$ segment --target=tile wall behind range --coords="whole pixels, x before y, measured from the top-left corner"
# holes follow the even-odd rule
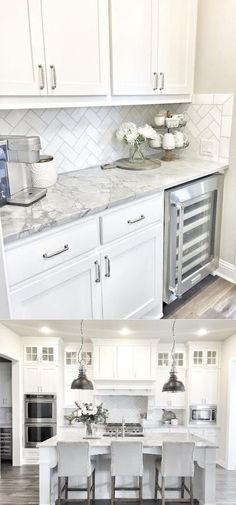
[[[127,146],[119,144],[115,137],[115,131],[123,121],[132,121],[139,125],[147,123],[152,123],[154,114],[164,108],[176,113],[185,111],[188,122],[186,132],[190,139],[190,147],[185,151],[184,156],[199,156],[201,138],[213,138],[216,143],[216,156],[228,160],[233,106],[233,95],[195,95],[191,104],[126,106],[53,109],[13,110],[0,111],[0,130],[1,134],[39,135],[41,139],[43,152],[54,156],[58,166],[59,173],[68,172],[93,166],[112,161],[120,157],[129,155]]]

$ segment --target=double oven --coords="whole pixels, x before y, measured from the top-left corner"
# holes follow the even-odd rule
[[[26,394],[24,398],[25,410],[25,448],[32,448],[36,447],[38,443],[42,442],[56,435],[57,429],[56,395]]]

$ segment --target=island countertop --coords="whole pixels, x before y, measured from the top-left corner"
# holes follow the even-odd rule
[[[105,210],[164,190],[217,172],[224,172],[229,167],[223,162],[216,162],[199,159],[189,159],[185,158],[168,162],[162,161],[161,167],[153,170],[145,171],[136,171],[116,169],[103,170],[99,167],[85,169],[59,175],[57,184],[48,189],[46,197],[28,207],[6,205],[0,209],[0,215],[2,224],[3,238],[6,244],[14,241],[57,226],[75,221],[81,218],[101,212]]]
[[[161,448],[163,441],[180,442],[182,443],[187,442],[194,442],[197,448],[215,448],[218,446],[206,440],[201,438],[195,435],[186,433],[158,433],[154,435],[145,435],[142,437],[126,437],[122,438],[110,437],[104,436],[100,438],[88,439],[84,438],[81,434],[73,432],[69,433],[67,432],[53,437],[37,445],[38,448],[51,448],[56,447],[58,442],[80,442],[88,440],[89,444],[95,453],[97,448],[98,449],[104,448],[109,450],[112,441],[123,441],[127,442],[138,441],[143,443],[143,448],[148,450],[150,448]]]

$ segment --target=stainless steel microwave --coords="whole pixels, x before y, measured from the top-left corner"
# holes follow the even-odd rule
[[[190,406],[190,423],[195,424],[216,424],[217,420],[217,406],[215,405],[194,405]]]

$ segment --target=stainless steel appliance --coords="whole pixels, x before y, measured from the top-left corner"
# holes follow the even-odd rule
[[[47,439],[50,438],[56,434],[57,428],[56,395],[49,395],[25,394],[25,447],[36,447],[37,443],[42,442]]]
[[[164,235],[164,302],[168,304],[178,297],[180,297],[187,291],[217,268],[219,263],[219,250],[224,176],[221,174],[216,174],[214,175],[205,177],[190,183],[175,187],[165,192],[165,212]]]
[[[6,148],[6,154],[5,167],[7,170],[7,176],[9,183],[9,191],[10,195],[7,196],[6,201],[9,204],[14,205],[27,206],[37,201],[46,195],[46,189],[32,188],[31,177],[30,164],[41,161],[40,152],[41,147],[40,138],[37,136],[28,136],[0,135],[0,142],[5,142]]]
[[[104,436],[116,437],[120,437],[124,434],[125,437],[143,437],[143,428],[141,424],[139,423],[125,423],[124,426],[124,432],[122,429],[122,423],[107,423],[105,430]]]
[[[25,423],[42,423],[47,422],[56,423],[56,395],[49,395],[25,394]]]
[[[57,430],[56,427],[56,423],[35,423],[27,424],[26,422],[25,427],[25,448],[32,448],[36,447],[38,443],[42,442],[56,435]]]
[[[195,424],[216,424],[217,420],[217,406],[215,405],[194,405],[190,406],[190,423]]]
[[[7,142],[5,141],[0,141],[0,207],[6,204],[8,199],[10,195],[10,191],[8,175],[7,162]]]

